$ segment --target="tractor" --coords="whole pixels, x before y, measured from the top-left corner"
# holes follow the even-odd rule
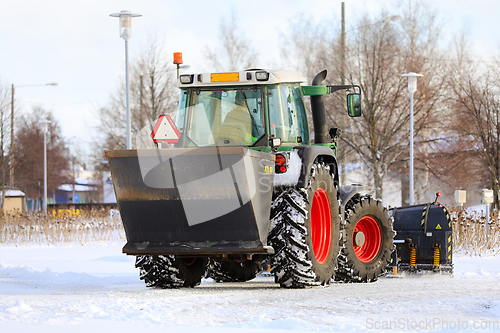
[[[252,69],[238,72],[187,74],[180,75],[177,82],[180,93],[177,113],[172,117],[162,114],[153,131],[145,129],[136,136],[136,149],[106,151],[116,196],[127,239],[123,252],[136,257],[136,265],[146,286],[164,288],[195,287],[205,275],[221,282],[242,282],[254,279],[266,264],[282,288],[299,288],[329,285],[332,281],[355,282],[373,282],[384,274],[393,261],[394,241],[393,216],[405,216],[402,212],[389,213],[380,200],[361,192],[363,186],[340,184],[336,142],[341,129],[327,127],[324,97],[328,94],[347,89],[346,111],[350,117],[359,117],[361,113],[360,87],[355,85],[321,85],[327,74],[326,70],[316,75],[310,86],[304,85],[305,77],[294,71],[273,71]],[[311,134],[304,100],[304,96],[310,96],[314,138]],[[410,223],[420,225],[420,219]]]

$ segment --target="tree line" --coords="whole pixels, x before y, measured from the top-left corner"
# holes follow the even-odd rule
[[[340,18],[326,21],[317,21],[301,16],[292,20],[282,33],[280,59],[271,59],[274,68],[290,68],[302,73],[310,84],[314,75],[327,68],[328,74],[325,84],[355,84],[361,86],[363,115],[359,118],[349,120],[345,115],[345,96],[340,92],[326,98],[329,126],[343,129],[339,145],[339,158],[344,167],[349,164],[362,166],[367,184],[372,186],[377,197],[383,197],[383,183],[395,179],[406,185],[408,180],[410,101],[406,78],[400,74],[411,72],[424,74],[418,80],[418,88],[414,96],[414,109],[416,202],[425,202],[430,200],[426,191],[432,184],[437,184],[451,197],[454,189],[470,189],[493,188],[498,203],[500,163],[500,53],[492,58],[480,58],[474,54],[465,34],[457,34],[451,44],[443,46],[440,25],[443,13],[438,13],[427,0],[400,0],[395,3],[400,20],[389,19],[394,13],[385,9],[375,14],[360,16],[346,28],[345,41],[340,32]],[[178,91],[174,86],[176,71],[172,61],[172,53],[166,52],[163,43],[153,42],[130,63],[130,99],[133,136],[146,126],[152,129],[160,114],[175,114]],[[262,67],[258,62],[267,55],[255,53],[250,32],[242,31],[238,25],[237,14],[233,11],[229,17],[221,20],[218,32],[218,44],[204,47],[207,71],[228,71]],[[103,150],[125,148],[125,86],[121,83],[111,95],[108,102],[97,110],[100,123],[94,149],[96,165],[102,166]],[[40,193],[40,171],[33,170],[30,177],[22,178],[22,172],[36,165],[28,162],[30,157],[40,156],[41,128],[33,118],[23,120],[23,125],[30,129],[34,136],[26,137],[16,132],[16,156],[26,158],[26,165],[15,163],[19,183],[31,196]],[[2,121],[8,106],[3,97],[5,91],[0,89],[0,148],[3,152],[1,182],[8,185],[8,166],[9,140],[3,137],[10,126]],[[68,167],[67,148],[59,138],[51,137],[49,141],[61,157],[61,162],[54,161],[53,187],[63,180],[56,170]],[[408,203],[408,190],[403,186],[404,197],[403,204]],[[57,122],[51,132],[58,134]]]
[[[273,59],[276,67],[295,69],[302,73],[309,83],[317,72],[327,69],[329,74],[324,84],[355,84],[361,86],[363,115],[356,119],[345,119],[345,96],[340,93],[326,99],[329,125],[343,130],[340,140],[339,158],[344,163],[362,165],[368,184],[372,186],[377,197],[382,197],[384,180],[400,180],[403,185],[403,204],[409,203],[408,190],[404,184],[408,183],[410,101],[406,77],[400,77],[404,73],[412,72],[424,74],[418,80],[418,89],[414,96],[415,202],[425,202],[431,200],[426,190],[435,183],[452,198],[454,189],[470,189],[493,188],[498,202],[500,162],[500,70],[500,55],[493,59],[482,59],[474,55],[465,34],[457,34],[450,46],[441,43],[441,16],[427,0],[400,0],[395,3],[400,20],[394,20],[389,11],[384,9],[374,15],[363,15],[347,28],[345,42],[340,33],[339,20],[317,21],[300,16],[293,20],[282,34],[280,60]],[[152,127],[159,114],[173,114],[178,94],[173,85],[175,73],[170,54],[159,52],[158,43],[154,44],[135,61],[131,82],[132,126],[136,132],[145,125]],[[221,19],[218,36],[219,45],[205,48],[207,71],[225,71],[258,68],[259,59],[267,55],[255,53],[248,32],[243,32],[238,26],[236,13],[232,12],[229,18]],[[100,130],[105,138],[100,148],[125,147],[123,86],[112,95],[109,104],[98,111],[103,123]]]
[[[33,107],[30,111],[15,119],[14,154],[14,167],[12,171],[11,112],[11,91],[10,86],[0,82],[0,185],[0,208],[3,207],[6,191],[13,189],[18,189],[24,192],[27,198],[32,198],[40,200],[43,196],[44,176],[43,162],[44,150],[44,126],[39,120],[48,120],[47,147],[47,187],[49,196],[52,196],[60,185],[72,181],[64,171],[68,171],[71,158],[68,147],[61,136],[61,128],[52,113],[39,106]],[[16,108],[15,114],[19,113],[20,109]]]

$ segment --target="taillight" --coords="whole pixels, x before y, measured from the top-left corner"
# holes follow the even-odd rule
[[[284,154],[276,154],[275,157],[276,158],[275,163],[275,167],[276,173],[283,173],[287,171],[287,160]]]

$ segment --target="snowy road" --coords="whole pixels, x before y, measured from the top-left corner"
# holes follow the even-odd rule
[[[171,290],[147,289],[138,277],[132,258],[121,254],[121,245],[106,246],[65,246],[0,247],[0,326],[3,332],[142,332],[184,332],[194,330],[206,332],[242,332],[339,331],[347,332],[398,331],[492,331],[500,331],[500,257],[455,257],[455,277],[429,275],[407,276],[400,278],[382,278],[378,282],[367,284],[334,284],[329,287],[300,290],[284,290],[274,284],[272,277],[261,276],[247,283],[221,284],[206,280],[198,288]]]

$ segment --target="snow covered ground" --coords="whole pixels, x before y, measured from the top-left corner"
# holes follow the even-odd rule
[[[200,287],[190,289],[162,290],[145,288],[134,266],[134,258],[121,254],[121,244],[92,246],[0,246],[0,326],[2,332],[185,332],[196,330],[202,332],[254,332],[327,331],[358,332],[393,331],[500,332],[500,257],[479,257],[455,256],[455,277],[432,275],[405,276],[401,278],[388,277],[371,284],[346,284],[336,283],[327,288],[317,288],[301,290],[286,290],[273,283],[273,277],[260,276],[248,283],[222,284],[205,279]]]

